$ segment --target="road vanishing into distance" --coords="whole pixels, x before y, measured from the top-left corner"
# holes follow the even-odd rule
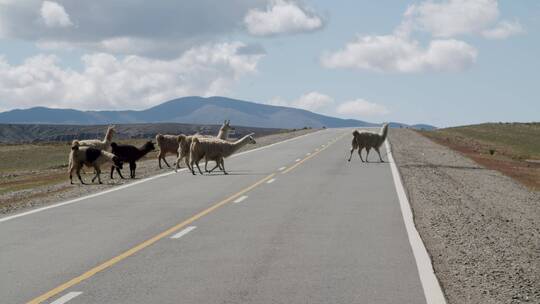
[[[0,217],[0,303],[308,303],[426,303],[417,265],[410,245],[389,163],[378,163],[376,152],[371,154],[372,163],[361,163],[357,154],[347,163],[352,129],[327,129],[238,155],[225,162],[230,175],[215,174],[193,176],[185,170],[152,178],[102,194],[16,217]]]

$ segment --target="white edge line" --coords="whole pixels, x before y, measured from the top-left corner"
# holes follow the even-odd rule
[[[50,304],[63,304],[80,295],[83,292],[70,292],[59,298]]]
[[[184,229],[170,237],[172,239],[178,239],[187,234],[193,230],[196,229],[196,226],[189,226]]]
[[[269,180],[265,183],[269,184],[274,182],[275,180],[275,178],[273,178]]]
[[[174,170],[173,171],[160,174],[156,175],[137,181],[126,184],[106,190],[70,200],[63,202],[56,203],[51,205],[20,213],[13,215],[0,218],[0,223],[4,222],[28,215],[36,213],[50,209],[59,207],[75,203],[84,200],[92,198],[106,194],[112,192],[120,190],[140,184],[149,181],[177,173]],[[326,129],[322,129],[314,132],[295,137],[282,141],[247,151],[241,152],[230,157],[235,157],[257,151],[268,148],[273,146],[302,138],[311,135],[316,134]],[[187,170],[187,168],[183,168],[177,171],[179,172]]]
[[[245,200],[248,196],[244,195],[240,197],[233,201],[233,203],[239,203]]]
[[[445,304],[446,300],[438,280],[434,272],[430,257],[422,240],[415,226],[412,210],[408,199],[397,167],[394,160],[388,139],[386,142],[386,148],[388,152],[388,158],[390,165],[395,186],[399,200],[401,210],[408,237],[415,259],[420,278],[427,304]]]

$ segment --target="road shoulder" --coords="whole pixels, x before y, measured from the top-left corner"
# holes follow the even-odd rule
[[[400,171],[413,211],[417,228],[431,256],[434,268],[447,297],[449,303],[520,303],[526,301],[533,302],[540,299],[540,205],[540,193],[532,192],[505,176],[495,171],[483,168],[471,160],[447,148],[437,144],[411,130],[393,130],[390,134],[394,157]]]

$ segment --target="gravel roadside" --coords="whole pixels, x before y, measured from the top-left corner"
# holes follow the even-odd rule
[[[394,129],[389,133],[395,159],[401,174],[413,210],[416,226],[432,258],[433,265],[449,303],[540,303],[540,193],[530,191],[508,177],[496,171],[483,168],[471,160],[454,151],[435,143],[412,130]]]
[[[65,179],[60,182],[42,186],[37,186],[31,189],[10,192],[0,195],[0,214],[5,214],[19,212],[24,209],[40,207],[49,204],[76,198],[105,190],[155,175],[165,173],[171,170],[164,165],[164,169],[159,169],[157,164],[156,153],[151,153],[150,157],[137,163],[137,179],[120,179],[116,173],[113,180],[109,179],[109,168],[102,168],[102,178],[103,184],[96,184],[80,185],[77,179],[73,180],[77,183],[73,185],[69,185],[69,179],[66,172],[66,168],[50,170],[46,172],[22,172],[27,175],[30,174],[38,176],[42,174],[46,176],[57,175],[66,175]],[[317,131],[317,129],[303,129],[290,132],[268,135],[256,138],[257,143],[244,146],[239,152],[253,149]],[[93,174],[93,170],[86,168],[86,173],[82,177],[85,182],[89,183]],[[174,166],[175,156],[169,155],[167,160],[171,166]],[[126,163],[123,172],[124,177],[128,177],[130,172]],[[181,167],[186,167],[183,163]]]

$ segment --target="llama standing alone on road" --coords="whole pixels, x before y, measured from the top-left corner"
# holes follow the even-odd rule
[[[199,162],[204,156],[206,163],[212,159],[217,163],[215,167],[208,172],[211,172],[219,166],[223,170],[224,174],[228,174],[225,169],[224,164],[224,159],[230,156],[240,149],[240,148],[249,143],[254,144],[256,143],[251,133],[234,142],[230,142],[213,138],[203,138],[193,137],[190,149],[190,165],[192,174],[195,175],[194,167],[192,166],[196,165],[201,175],[203,174],[199,166]]]
[[[136,162],[147,154],[155,149],[154,143],[148,140],[142,147],[138,148],[134,146],[130,145],[119,145],[115,143],[116,142],[111,143],[112,153],[120,158],[124,162],[128,162],[130,170],[130,178],[135,178]],[[123,177],[119,168],[115,166],[111,166],[110,178],[113,179],[114,168],[118,172],[119,176],[123,179]]]
[[[79,142],[75,140],[72,145],[70,154],[69,155],[69,162],[68,171],[70,179],[70,183],[73,184],[72,177],[75,172],[82,185],[84,183],[80,174],[81,169],[84,165],[95,168],[95,175],[92,179],[93,183],[97,177],[99,184],[102,183],[100,178],[101,166],[107,163],[112,163],[114,167],[122,169],[122,162],[120,158],[109,152],[91,147],[80,147]]]
[[[366,162],[368,162],[368,156],[371,148],[375,149],[379,156],[381,162],[384,162],[381,156],[379,148],[383,144],[387,137],[388,131],[388,123],[384,123],[379,133],[365,131],[353,131],[353,139],[351,145],[350,156],[348,160],[349,162],[355,149],[358,149],[358,153],[360,158],[363,163],[365,161],[362,159],[361,152],[364,147],[366,150]]]
[[[96,139],[82,140],[77,140],[78,146],[83,147],[90,147],[101,150],[110,151],[110,147],[112,140],[113,137],[116,131],[115,131],[114,127],[116,126],[113,125],[109,126],[106,132],[105,136],[103,140]]]

